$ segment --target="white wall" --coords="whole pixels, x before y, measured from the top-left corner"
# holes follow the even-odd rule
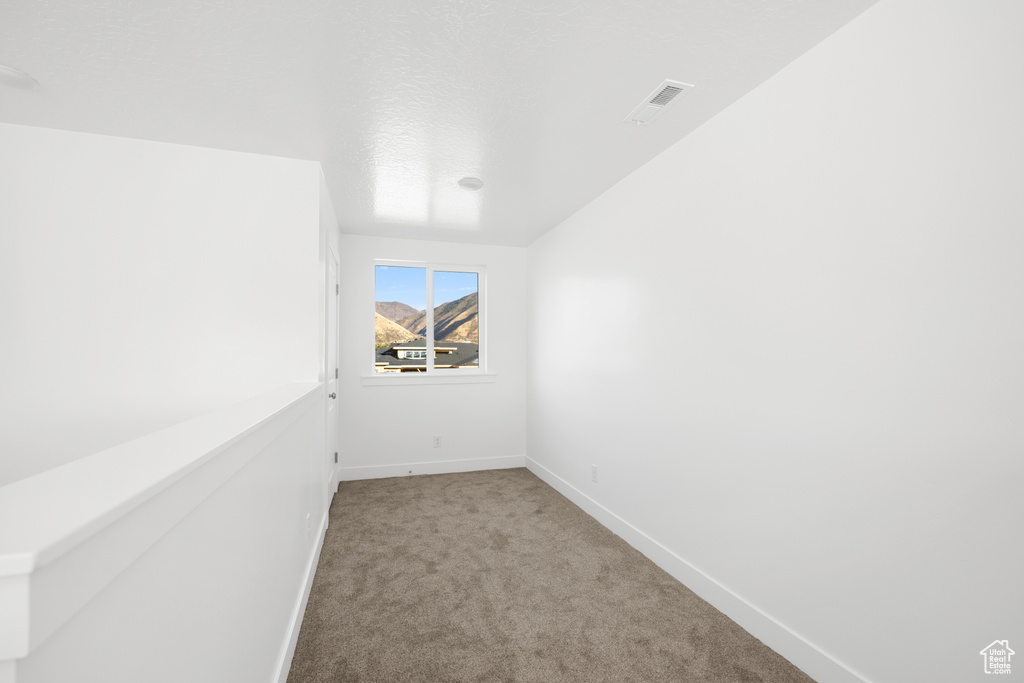
[[[983,680],[979,651],[997,637],[1024,646],[1023,545],[1024,416],[1024,260],[1024,92],[1023,3],[956,0],[884,0],[722,114],[629,177],[530,247],[528,447],[529,458],[870,682]],[[793,636],[782,648],[811,663],[810,649]],[[581,339],[587,353],[553,353],[555,346]],[[839,666],[817,671],[821,681],[846,679]],[[599,465],[599,484],[590,482],[589,464]]]
[[[0,489],[0,521],[0,628],[9,638],[0,641],[0,679],[20,683],[86,683],[283,681],[287,674],[327,522],[322,492],[324,440],[322,384],[312,382],[289,385]],[[32,570],[27,576],[10,572],[13,560],[27,557]],[[18,619],[16,598],[27,591],[28,614]],[[4,662],[23,635],[30,648]],[[165,457],[149,468],[134,464],[157,453]]]
[[[319,366],[319,169],[316,163],[69,132],[0,124],[0,322],[3,332],[0,344],[0,485],[55,466],[289,382],[316,379]]]
[[[411,468],[414,474],[509,465],[514,461],[521,466],[524,453],[524,400],[525,248],[445,243],[340,235],[341,278],[341,360],[339,394],[341,413],[340,459],[341,479],[406,474]],[[420,260],[459,265],[483,265],[487,267],[486,298],[488,370],[497,374],[495,383],[415,386],[364,386],[361,378],[372,374],[374,331],[374,259]],[[432,435],[443,436],[441,449],[432,448]]]

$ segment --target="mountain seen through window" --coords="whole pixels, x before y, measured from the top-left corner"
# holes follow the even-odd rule
[[[375,373],[420,373],[428,371],[428,357],[432,357],[434,370],[479,369],[480,347],[480,273],[429,269],[432,280],[433,324],[433,346],[430,347],[427,315],[428,299],[428,267],[377,265],[375,271]]]

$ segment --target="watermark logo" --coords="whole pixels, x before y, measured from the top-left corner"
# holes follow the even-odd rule
[[[1007,640],[995,640],[979,653],[983,656],[985,674],[1011,674],[1011,658],[1015,653],[1009,646]]]

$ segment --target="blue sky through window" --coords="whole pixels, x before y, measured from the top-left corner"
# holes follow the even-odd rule
[[[393,266],[376,266],[375,289],[375,301],[382,302],[398,301],[421,311],[426,308],[426,269],[417,267]],[[478,290],[477,273],[434,271],[434,303],[435,307],[461,298]]]
[[[477,277],[476,273],[440,271],[434,271],[434,303],[435,307],[464,297],[478,291]]]
[[[376,266],[375,289],[375,301],[380,302],[398,301],[421,311],[426,309],[426,268],[390,266]]]

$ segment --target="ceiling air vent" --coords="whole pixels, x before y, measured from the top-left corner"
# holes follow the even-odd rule
[[[648,124],[663,111],[665,107],[681,95],[687,92],[695,86],[675,81],[666,80],[628,116],[623,121],[638,124]]]

